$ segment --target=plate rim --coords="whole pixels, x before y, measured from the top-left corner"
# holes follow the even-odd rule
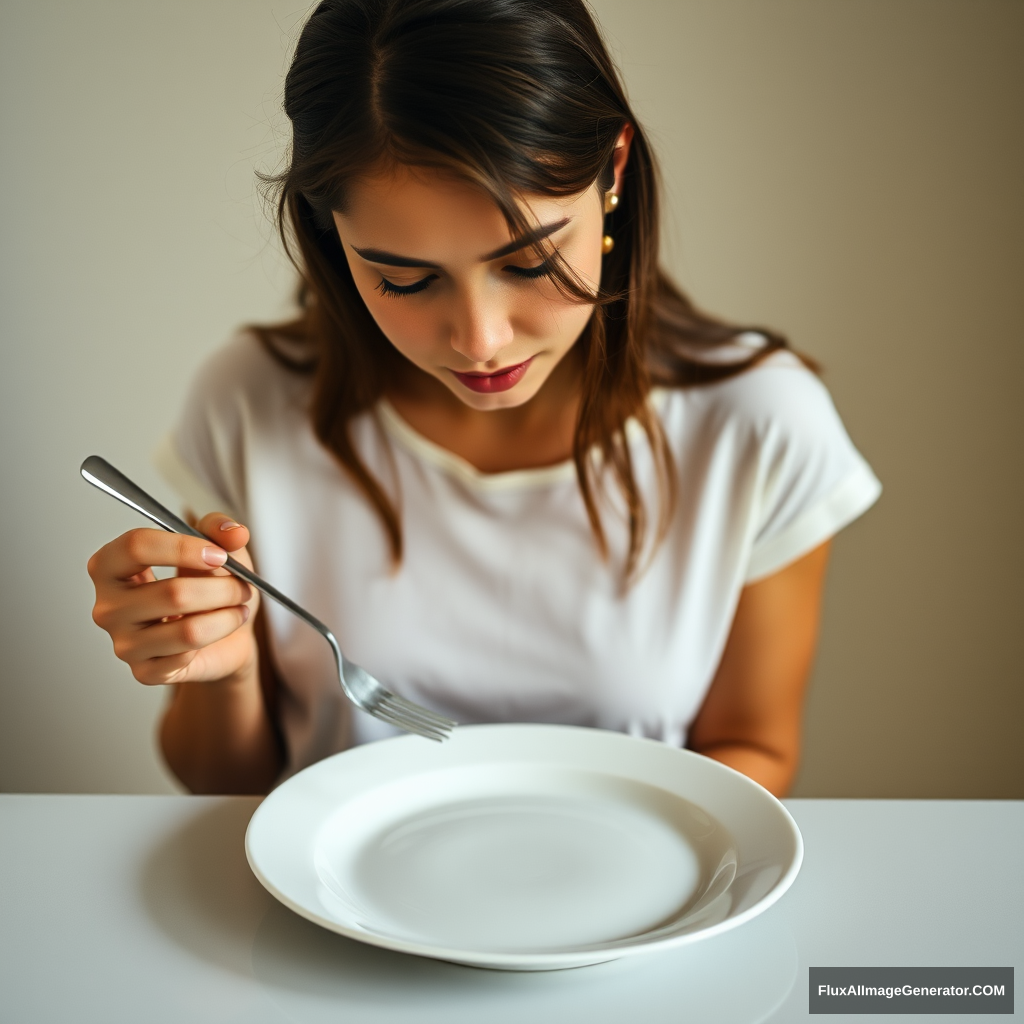
[[[599,742],[652,744],[687,758],[701,761],[713,772],[721,772],[765,802],[785,827],[793,846],[792,856],[785,870],[768,891],[742,912],[709,926],[685,933],[606,949],[502,952],[455,948],[357,930],[301,904],[279,888],[260,866],[258,853],[254,848],[254,833],[281,798],[280,794],[299,778],[306,782],[315,774],[327,773],[338,759],[372,748],[378,750],[390,745],[423,742],[419,737],[397,736],[356,747],[331,755],[290,776],[263,799],[249,820],[245,835],[245,855],[250,868],[261,885],[284,906],[311,922],[350,939],[392,951],[478,967],[512,970],[544,970],[585,966],[682,946],[732,930],[766,911],[790,889],[802,866],[804,851],[803,837],[793,816],[777,797],[742,773],[711,758],[683,748],[671,747],[659,741],[610,730],[542,723],[489,723],[459,727],[459,732],[502,731],[528,738],[528,733],[565,731],[574,735],[587,734]],[[714,811],[702,807],[713,818]]]

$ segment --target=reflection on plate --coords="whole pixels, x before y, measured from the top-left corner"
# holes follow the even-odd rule
[[[371,743],[320,762],[287,781],[264,801],[250,822],[245,845],[252,870],[266,888],[292,910],[329,929],[372,945],[476,966],[516,970],[544,970],[587,965],[687,943],[729,929],[765,910],[789,887],[799,868],[803,848],[796,824],[778,801],[744,776],[699,755],[616,733],[556,726],[494,725],[459,727],[444,746],[408,736]]]

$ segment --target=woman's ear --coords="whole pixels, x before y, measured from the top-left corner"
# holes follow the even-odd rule
[[[613,154],[614,185],[613,190],[615,194],[621,196],[624,182],[625,169],[627,165],[634,130],[632,124],[626,123],[620,133]]]

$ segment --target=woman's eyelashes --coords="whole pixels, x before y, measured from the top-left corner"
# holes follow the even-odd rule
[[[409,285],[397,285],[382,277],[377,289],[383,296],[398,297],[411,295],[425,290],[438,275],[432,274],[425,278]]]
[[[535,279],[551,275],[553,271],[552,259],[550,257],[534,267],[522,267],[514,265],[508,265],[503,268],[504,271],[514,276],[526,279]]]
[[[432,282],[438,279],[438,275],[432,274],[423,279],[408,285],[398,285],[382,277],[376,289],[384,296],[393,297],[399,297],[411,295],[421,292],[428,288]],[[550,276],[553,272],[553,261],[550,257],[534,267],[525,267],[513,265],[508,265],[502,268],[504,272],[521,279],[532,280]]]

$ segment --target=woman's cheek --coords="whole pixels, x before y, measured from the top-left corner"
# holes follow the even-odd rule
[[[576,341],[591,316],[593,306],[568,300],[553,285],[549,285],[550,291],[543,302],[533,302],[523,309],[520,319],[521,329],[530,336],[546,342],[556,348],[568,348]]]
[[[402,299],[389,299],[378,296],[373,304],[368,303],[368,308],[381,330],[398,351],[417,364],[428,358],[433,346],[434,330],[429,313]]]

